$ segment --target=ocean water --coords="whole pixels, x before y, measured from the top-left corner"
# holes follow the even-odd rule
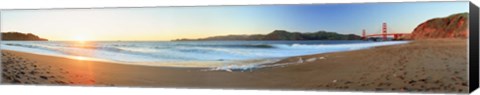
[[[408,41],[388,41],[382,42],[360,41],[109,41],[87,42],[50,41],[2,41],[0,49],[5,50],[11,50],[39,54],[72,58],[82,60],[107,61],[111,61],[119,63],[139,65],[160,66],[189,67],[212,67],[231,66],[236,65],[240,66],[247,65],[250,67],[260,64],[275,62],[283,58],[295,56],[334,52],[357,50],[380,46],[408,43]]]

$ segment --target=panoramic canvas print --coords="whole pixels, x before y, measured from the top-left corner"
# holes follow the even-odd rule
[[[469,2],[404,2],[399,3],[313,4],[273,5],[214,6],[164,7],[114,8],[58,9],[1,10],[0,29],[2,33],[1,50],[2,84],[45,85],[80,86],[148,87],[203,88],[236,89],[311,90],[376,91],[450,93],[468,93],[468,69],[467,55]]]

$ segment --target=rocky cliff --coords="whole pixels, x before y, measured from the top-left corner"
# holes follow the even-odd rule
[[[412,33],[411,38],[414,39],[429,39],[450,38],[461,38],[463,39],[468,37],[468,13],[461,13],[457,14],[451,15],[450,16],[442,18],[436,18],[425,21],[427,22],[422,23],[416,27]]]
[[[1,34],[2,40],[11,40],[26,41],[47,41],[47,39],[41,38],[36,35],[30,33],[24,34],[26,33],[12,32],[5,32],[7,33],[3,33]]]

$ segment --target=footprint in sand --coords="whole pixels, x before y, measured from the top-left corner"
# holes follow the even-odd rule
[[[41,76],[39,77],[45,80],[47,80],[49,78],[45,76]]]

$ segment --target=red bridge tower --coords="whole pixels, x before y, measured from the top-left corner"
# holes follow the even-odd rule
[[[362,31],[362,39],[365,40],[367,39],[366,34],[366,30],[364,28]]]
[[[387,39],[387,24],[384,22],[382,26],[382,35],[383,41],[386,41]]]

